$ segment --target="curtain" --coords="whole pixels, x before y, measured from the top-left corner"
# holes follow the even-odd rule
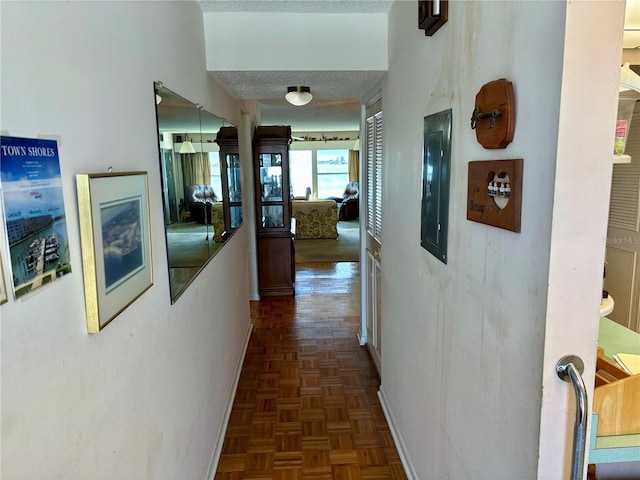
[[[179,154],[175,154],[171,153],[171,155],[174,155],[172,163],[173,172],[174,180],[174,184],[173,188],[175,189],[177,198],[180,206],[182,206],[184,200],[185,192],[184,186],[186,185],[183,174],[184,170],[182,164],[182,160]]]
[[[191,158],[192,154],[181,154],[182,171],[183,181],[184,181],[183,185],[186,186],[194,184],[193,178],[193,173],[192,162]]]
[[[210,185],[210,168],[208,156],[201,153],[194,154],[182,154],[182,171],[185,186],[197,184],[201,184]]]
[[[211,181],[210,174],[210,168],[208,156],[201,153],[195,153],[193,161],[193,174],[194,184],[200,184],[209,185]]]
[[[351,182],[359,180],[359,151],[349,150],[348,164],[349,180]]]

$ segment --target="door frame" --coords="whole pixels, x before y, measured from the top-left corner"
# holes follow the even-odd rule
[[[608,209],[611,184],[613,147],[620,67],[625,1],[600,2],[577,1],[566,3],[563,67],[559,100],[559,116],[551,231],[543,364],[537,479],[569,478],[573,440],[573,428],[576,404],[573,388],[558,378],[555,365],[563,355],[574,354],[581,357],[585,365],[583,376],[586,384],[590,413],[592,406],[594,377],[603,268],[605,255]],[[587,439],[591,426],[591,415],[588,415]],[[588,463],[588,452],[584,464]]]
[[[359,202],[360,220],[359,224],[360,230],[360,251],[361,309],[361,320],[360,345],[363,346],[367,344],[368,340],[366,324],[369,312],[367,301],[367,263],[369,260],[367,256],[366,219],[364,214],[369,214],[366,210],[366,197],[367,193],[366,180],[366,164],[364,161],[364,155],[360,154],[359,159],[360,164],[359,173],[359,181],[360,189]],[[361,153],[366,147],[366,111],[377,102],[382,100],[382,92],[379,87],[375,93],[369,96],[361,104],[360,135],[360,145]],[[384,156],[384,142],[383,144],[383,158]]]

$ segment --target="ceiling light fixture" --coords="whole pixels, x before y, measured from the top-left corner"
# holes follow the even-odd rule
[[[308,86],[291,86],[287,88],[287,93],[284,98],[291,104],[295,106],[303,106],[309,103],[313,99],[312,95]]]

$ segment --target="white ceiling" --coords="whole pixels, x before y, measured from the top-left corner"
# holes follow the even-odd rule
[[[297,132],[359,130],[359,97],[373,86],[384,73],[380,71],[298,71],[294,72],[270,71],[227,71],[210,73],[235,99],[259,100],[262,106],[262,124],[289,125]],[[200,0],[199,4],[203,12],[240,12],[245,11],[275,13],[388,13],[394,0]],[[625,23],[624,48],[640,48],[640,0],[627,0]],[[308,85],[314,97],[311,103],[303,107],[290,106],[283,98],[287,86]]]
[[[303,72],[279,71],[224,71],[226,72],[209,72],[235,99],[257,99],[261,102],[262,123],[274,125],[291,125],[293,130],[298,132],[359,131],[360,107],[359,97],[373,86],[385,72],[381,71],[307,71]],[[309,87],[314,99],[308,104],[299,108],[284,101],[287,86],[305,85]]]
[[[360,96],[369,89],[384,75],[385,71],[218,71],[209,73],[236,99],[259,100],[261,104],[262,123],[274,125],[291,125],[294,132],[316,132],[355,131],[359,130],[360,111],[359,102]],[[244,11],[274,13],[388,13],[394,0],[203,0],[198,3],[204,12],[240,12]],[[296,107],[289,104],[283,99],[287,86],[303,85],[310,87],[314,99],[304,107]]]

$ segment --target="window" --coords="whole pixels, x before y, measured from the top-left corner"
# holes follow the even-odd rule
[[[290,178],[293,197],[306,197],[306,187],[310,187],[314,198],[322,199],[333,197],[342,198],[345,188],[349,180],[349,172],[348,165],[349,149],[336,149],[332,150],[290,150]]]
[[[338,197],[342,197],[346,186],[349,181],[348,164],[348,150],[319,150],[317,153],[317,184],[318,198]]]
[[[222,191],[221,172],[219,156],[219,152],[209,152],[210,178],[210,183],[212,187],[218,201],[222,201]]]
[[[310,150],[293,150],[289,152],[290,175],[290,184],[294,197],[305,197],[306,193],[306,188],[309,187],[313,191],[313,185],[312,164],[313,152]]]

